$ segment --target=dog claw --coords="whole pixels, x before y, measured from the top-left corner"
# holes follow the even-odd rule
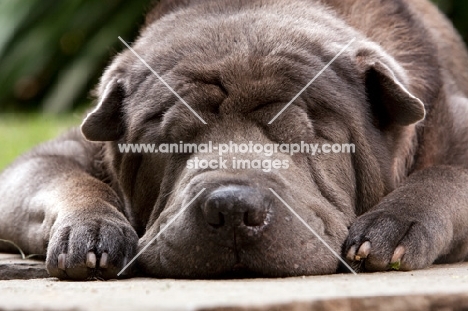
[[[87,256],[86,264],[88,268],[95,268],[96,266],[96,256],[94,252],[89,252],[88,251]]]
[[[370,252],[371,248],[371,244],[369,241],[365,241],[360,247],[358,251],[356,256],[355,257],[360,259],[356,259],[354,260],[359,260],[367,258]]]
[[[99,267],[104,269],[108,267],[108,253],[104,252],[103,252],[100,259],[99,266]]]
[[[66,267],[66,254],[63,254],[63,253],[58,256],[58,269],[65,271]]]
[[[405,251],[405,247],[400,245],[395,250],[393,255],[391,259],[391,263],[393,263],[400,262],[406,250]]]
[[[349,261],[353,261],[355,260],[356,250],[357,249],[356,245],[352,245],[354,246],[351,246],[346,256],[346,257]]]

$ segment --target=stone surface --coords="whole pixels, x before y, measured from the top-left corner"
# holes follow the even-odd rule
[[[42,278],[49,277],[45,269],[45,265],[43,261],[39,260],[25,259],[23,260],[20,255],[8,254],[0,254],[0,280],[23,279],[29,279]]]
[[[354,275],[348,274],[277,279],[211,280],[183,280],[138,278],[126,280],[79,282],[60,281],[54,278],[0,281],[0,310],[155,310],[254,310],[258,311],[269,310],[313,311],[320,310],[468,310],[468,263],[434,266],[426,270],[407,272],[391,272]],[[21,263],[16,256],[11,267],[18,270]],[[4,254],[1,260],[5,264]]]
[[[273,311],[277,310],[286,311],[336,311],[338,310],[349,311],[355,310],[364,311],[429,311],[435,310],[442,311],[457,310],[464,311],[468,310],[468,294],[444,294],[440,295],[423,295],[391,296],[363,297],[318,300],[307,302],[295,302],[291,303],[250,307],[225,307],[201,309],[201,310],[212,311]]]

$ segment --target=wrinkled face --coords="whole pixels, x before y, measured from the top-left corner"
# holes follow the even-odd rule
[[[324,111],[320,115],[320,120],[314,122],[313,107],[309,111],[305,102],[299,100],[272,124],[267,124],[295,94],[286,90],[278,91],[282,86],[283,77],[267,77],[256,81],[245,72],[241,82],[217,81],[210,83],[195,81],[183,94],[208,124],[203,124],[181,103],[172,104],[167,112],[162,112],[160,121],[153,120],[136,126],[144,130],[131,141],[137,143],[154,143],[162,147],[171,143],[188,145],[197,146],[199,150],[161,155],[143,154],[141,171],[157,174],[159,170],[151,164],[165,162],[165,172],[160,193],[140,245],[144,246],[163,229],[179,211],[184,210],[153,243],[141,257],[140,262],[146,271],[159,276],[196,277],[215,276],[229,272],[245,270],[263,275],[278,276],[334,272],[337,267],[337,259],[282,202],[281,198],[334,249],[338,251],[347,234],[347,227],[353,218],[353,209],[355,197],[354,172],[352,166],[352,153],[311,154],[313,150],[291,154],[285,150],[304,144],[319,146],[336,143],[340,145],[351,141],[350,134],[343,121]],[[212,106],[205,110],[197,104],[210,102]],[[211,152],[202,149],[206,145],[215,147]],[[220,68],[225,75],[229,75],[229,67]],[[273,102],[264,102],[261,97],[270,97]],[[144,114],[156,113],[150,110]],[[252,150],[245,152],[249,145]]]
[[[374,87],[377,95],[409,94],[385,63],[382,68],[375,65],[381,58],[365,60],[378,52],[351,46],[278,116],[277,115],[340,50],[351,38],[346,32],[331,39],[320,29],[312,32],[298,22],[272,16],[263,24],[258,22],[258,16],[245,15],[219,20],[209,18],[196,22],[183,14],[178,17],[186,22],[170,28],[170,17],[146,29],[134,49],[190,107],[193,112],[134,55],[128,51],[117,58],[104,77],[101,104],[83,123],[83,132],[90,140],[109,140],[109,156],[128,206],[134,212],[129,217],[142,236],[139,248],[147,247],[138,260],[140,266],[147,274],[160,277],[215,277],[248,273],[265,276],[285,276],[334,273],[340,263],[329,247],[339,254],[349,227],[355,217],[376,202],[392,188],[396,162],[393,158],[394,145],[406,124],[391,125],[399,120],[399,114],[387,115],[385,107],[372,107],[366,78],[372,74],[374,83],[387,82],[381,87]],[[151,144],[160,152],[121,152],[118,143]]]

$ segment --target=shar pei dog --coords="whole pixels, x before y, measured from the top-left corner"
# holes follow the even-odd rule
[[[468,56],[459,35],[441,13],[426,0],[162,0],[151,9],[137,39],[123,49],[106,69],[97,88],[97,105],[77,128],[24,154],[0,174],[0,238],[14,242],[26,252],[45,255],[49,275],[66,279],[112,278],[137,274],[156,277],[187,278],[209,278],[247,276],[279,277],[333,273],[346,270],[370,271],[423,269],[434,263],[464,261],[468,254]],[[9,244],[1,243],[1,251],[11,251]]]

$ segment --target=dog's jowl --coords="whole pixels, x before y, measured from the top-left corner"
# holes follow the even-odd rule
[[[76,129],[21,156],[0,174],[0,238],[12,241],[28,253],[46,254],[47,268],[51,276],[74,279],[103,278],[139,274],[156,277],[205,278],[245,275],[275,277],[335,273],[349,266],[356,271],[412,270],[424,268],[436,262],[464,261],[468,255],[468,57],[462,41],[445,18],[427,0],[206,0],[176,1],[162,0],[148,15],[137,41],[116,56],[101,78],[95,109],[86,116],[80,129]],[[1,251],[9,251],[8,244],[0,244]]]

